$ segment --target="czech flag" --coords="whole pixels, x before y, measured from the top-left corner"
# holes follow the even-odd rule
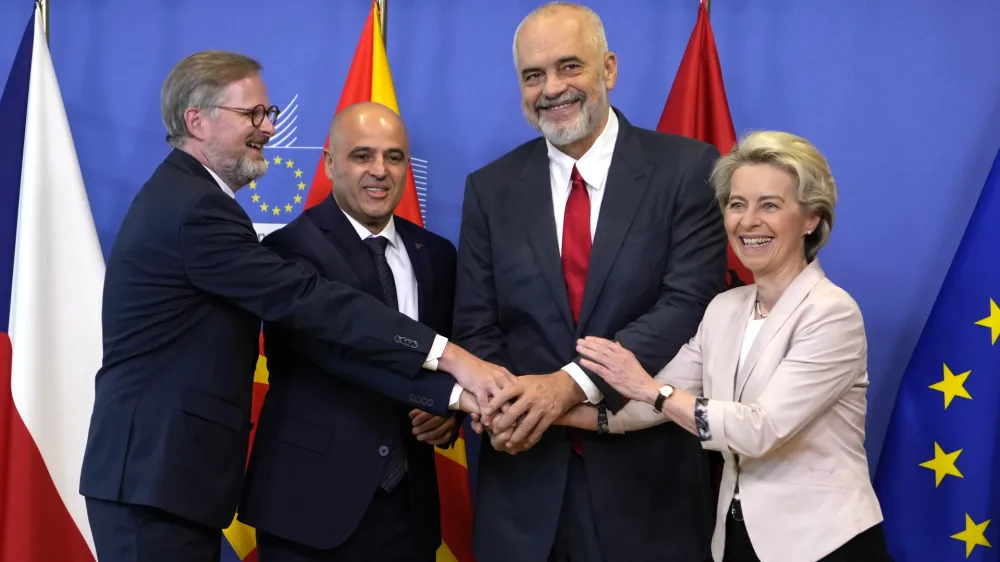
[[[94,397],[94,377],[102,362],[101,307],[105,266],[54,69],[41,24],[39,8],[29,20],[0,101],[0,255],[0,560],[24,562],[94,562],[95,554],[83,497],[78,492],[82,462]]]

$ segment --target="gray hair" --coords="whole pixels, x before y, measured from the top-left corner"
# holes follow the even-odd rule
[[[730,198],[732,175],[743,165],[767,164],[788,172],[795,180],[795,190],[797,201],[807,213],[816,213],[819,217],[817,228],[805,236],[805,252],[807,261],[812,262],[820,249],[826,244],[832,231],[837,194],[836,185],[827,161],[817,148],[804,138],[786,132],[774,131],[757,131],[744,136],[734,147],[730,153],[720,159],[714,167],[711,177],[719,204],[725,210]]]
[[[515,67],[518,63],[517,56],[517,44],[519,35],[524,25],[530,20],[538,16],[547,15],[563,9],[570,9],[575,10],[583,14],[590,28],[588,36],[588,43],[602,56],[609,51],[605,30],[601,19],[591,8],[571,2],[556,1],[547,3],[530,12],[520,23],[515,31],[512,48]]]
[[[184,115],[187,109],[192,107],[207,111],[213,117],[218,114],[217,106],[224,104],[226,88],[232,83],[258,73],[262,70],[262,65],[252,58],[233,52],[210,50],[192,54],[182,60],[171,70],[161,89],[161,116],[167,131],[166,140],[171,147],[176,148],[182,146],[191,135],[187,127]]]

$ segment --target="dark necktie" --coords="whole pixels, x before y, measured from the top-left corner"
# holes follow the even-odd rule
[[[579,324],[582,303],[591,253],[590,202],[585,183],[575,164],[571,173],[571,188],[564,214],[562,246],[562,268],[567,288],[569,303],[575,325]],[[571,442],[573,451],[583,457],[582,442],[578,431],[571,431]]]
[[[365,244],[373,256],[374,262],[381,284],[386,304],[394,309],[398,310],[398,299],[393,274],[385,255],[386,248],[389,242],[387,238],[380,236],[363,239]],[[388,460],[381,476],[380,486],[387,492],[391,492],[399,483],[402,479],[406,469],[405,464],[406,459],[405,444],[396,438],[389,449]]]

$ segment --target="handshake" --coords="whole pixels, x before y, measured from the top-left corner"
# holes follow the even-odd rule
[[[587,398],[584,392],[564,370],[549,374],[514,376],[505,368],[483,361],[459,347],[449,343],[439,362],[439,369],[451,374],[464,390],[459,400],[459,408],[471,415],[473,429],[478,433],[487,432],[495,449],[513,454],[529,449],[536,444],[551,425],[558,424],[574,407],[581,406]]]

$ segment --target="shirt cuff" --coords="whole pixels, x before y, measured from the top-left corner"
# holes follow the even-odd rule
[[[460,399],[461,395],[464,390],[460,385],[456,383],[452,391],[450,396],[448,409],[453,411],[461,409],[459,407]]]
[[[566,371],[583,390],[587,397],[586,403],[597,404],[603,400],[603,394],[584,372],[580,366],[572,362],[562,368],[562,370]]]
[[[433,344],[423,365],[423,368],[432,371],[437,371],[438,367],[438,360],[443,354],[448,342],[448,339],[436,333]]]

